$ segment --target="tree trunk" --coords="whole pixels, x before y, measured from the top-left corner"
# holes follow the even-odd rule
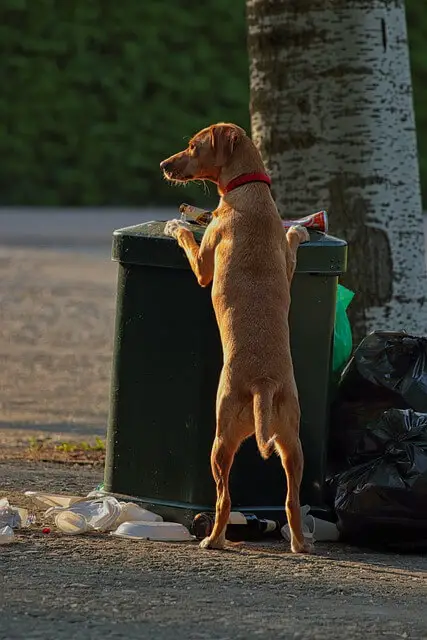
[[[423,308],[426,294],[424,237],[404,2],[399,0],[247,0],[248,38],[250,61],[252,135],[272,176],[277,204],[283,217],[300,217],[324,208],[328,210],[332,233],[349,241],[349,270],[343,282],[357,294],[350,308],[354,337],[358,340],[372,330],[405,330],[412,333],[427,333],[427,311]]]

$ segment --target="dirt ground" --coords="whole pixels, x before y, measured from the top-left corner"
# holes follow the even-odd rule
[[[79,253],[0,248],[0,443],[3,447],[15,445],[33,438],[51,437],[59,441],[105,435],[114,320],[116,265],[109,260],[108,253],[92,256]]]
[[[309,557],[296,557],[290,554],[285,543],[231,545],[227,552],[199,550],[196,543],[173,544],[127,541],[104,534],[69,537],[56,533],[42,535],[43,517],[38,510],[38,523],[29,530],[17,532],[17,543],[0,548],[0,571],[2,582],[0,593],[0,639],[40,638],[65,639],[131,638],[197,639],[295,638],[317,640],[340,638],[351,640],[370,638],[427,638],[426,585],[427,560],[423,557],[379,554],[335,544],[317,544],[316,554]],[[29,501],[20,492],[30,489],[86,494],[102,479],[101,470],[42,463],[5,462],[0,464],[2,480],[0,496],[7,495],[12,503],[29,507]]]
[[[200,551],[195,543],[173,544],[125,541],[105,534],[68,537],[58,533],[42,534],[43,514],[36,510],[37,524],[17,532],[15,544],[0,547],[0,639],[91,639],[120,638],[199,639],[295,638],[304,639],[427,638],[426,580],[427,560],[423,555],[380,554],[339,544],[316,544],[316,554],[309,557],[292,557],[285,543],[233,545],[226,552]],[[105,434],[114,311],[115,269],[107,257],[68,253],[0,248],[0,446],[0,497],[6,496],[16,506],[30,506],[22,491],[33,489],[85,495],[102,480],[102,466],[62,464],[28,460],[28,451],[36,441],[48,437],[54,442],[92,439]]]

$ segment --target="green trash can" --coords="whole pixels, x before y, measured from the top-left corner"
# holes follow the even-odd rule
[[[210,452],[215,430],[215,398],[222,358],[221,345],[211,302],[210,291],[199,286],[184,253],[174,240],[163,235],[164,223],[152,222],[114,231],[112,257],[118,264],[117,306],[104,486],[106,491],[133,496],[164,517],[189,525],[196,512],[213,510],[215,502],[215,488],[210,469]],[[344,241],[316,232],[310,232],[311,240],[299,248],[297,266],[293,282],[290,316],[291,345],[301,408],[301,436],[305,459],[305,467],[300,501],[320,511],[324,508],[323,490],[328,429],[334,320],[338,276],[346,270],[347,246]],[[278,456],[262,461],[253,437],[242,445],[235,459],[230,480],[233,510],[254,512],[267,518],[284,511],[286,480]]]

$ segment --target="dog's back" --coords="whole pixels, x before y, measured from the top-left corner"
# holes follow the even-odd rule
[[[212,294],[213,303],[220,331],[224,354],[224,364],[232,363],[233,379],[237,382],[239,377],[247,389],[254,381],[265,377],[281,385],[289,378],[290,357],[288,319],[290,296],[287,269],[286,234],[267,185],[254,183],[240,188],[238,193],[220,206],[217,222],[220,239],[215,252],[215,267]]]

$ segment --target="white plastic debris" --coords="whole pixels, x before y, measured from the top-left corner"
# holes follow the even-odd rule
[[[2,498],[0,501],[0,529],[8,526],[12,528],[16,528],[25,527],[28,523],[28,513],[27,509],[15,507],[10,504],[7,498]]]
[[[313,531],[314,541],[324,541],[337,542],[340,536],[340,533],[336,524],[331,522],[314,517]]]
[[[80,501],[85,500],[85,498],[80,496],[73,496],[52,494],[44,493],[36,491],[27,491],[23,494],[31,498],[36,505],[43,508],[59,507],[63,508],[67,508],[73,504]]]
[[[110,535],[135,540],[144,540],[177,542],[178,541],[190,541],[195,538],[189,533],[188,529],[181,524],[168,522],[124,522]]]
[[[121,507],[119,501],[115,498],[111,496],[107,496],[99,499],[84,500],[75,503],[65,510],[57,507],[51,508],[45,515],[55,514],[55,524],[66,533],[71,533],[70,528],[68,523],[72,523],[73,533],[83,533],[90,530],[103,531],[107,531],[112,529],[121,512]],[[78,520],[74,517],[78,515]]]
[[[49,494],[32,491],[28,491],[24,494],[32,498],[38,506],[49,507],[45,513],[45,517],[53,516],[55,524],[59,530],[68,535],[82,534],[92,531],[106,532],[114,530],[114,535],[136,539],[168,540],[172,541],[193,539],[188,530],[181,525],[174,523],[163,523],[163,517],[147,510],[132,502],[119,501],[116,497],[96,490],[85,497]],[[164,525],[168,526],[157,528],[150,525]]]
[[[0,545],[7,544],[14,542],[15,537],[13,529],[8,525],[3,527],[0,530]]]
[[[65,510],[60,512],[55,515],[55,523],[58,528],[64,533],[71,535],[86,533],[90,528],[86,519],[83,515],[69,511]]]
[[[314,517],[309,513],[310,509],[310,505],[304,505],[301,509],[301,514],[303,533],[305,539],[310,542],[321,541],[337,541],[339,538],[339,531],[336,524]],[[291,535],[289,525],[287,524],[281,528],[281,532],[284,538],[289,542],[291,541]]]
[[[46,512],[46,516],[54,514],[55,523],[58,528],[65,533],[73,535],[90,531],[110,531],[117,528],[120,524],[126,521],[162,522],[162,517],[144,509],[134,503],[120,502],[114,497],[108,495],[100,498],[88,499],[83,499],[73,504],[67,508],[53,507]]]
[[[162,522],[163,518],[159,515],[145,509],[134,503],[130,502],[120,502],[121,508],[121,512],[118,518],[114,524],[118,527],[121,524],[125,522],[136,522],[140,521],[149,522]]]

